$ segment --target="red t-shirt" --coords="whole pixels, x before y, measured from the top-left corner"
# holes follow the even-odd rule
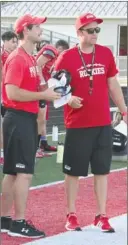
[[[71,86],[73,89],[72,95],[77,96],[83,98],[83,103],[82,101],[83,106],[79,109],[74,109],[67,105],[64,108],[64,117],[66,128],[81,128],[101,126],[108,125],[111,123],[110,109],[109,102],[109,94],[107,80],[108,78],[113,77],[118,73],[114,59],[111,50],[106,47],[100,45],[96,45],[95,52],[95,58],[93,68],[93,91],[92,95],[89,95],[89,77],[84,68],[79,54],[78,49],[76,46],[66,51],[60,55],[55,64],[55,70],[65,69],[70,72],[72,78],[71,82]],[[88,70],[92,63],[92,53],[88,54],[82,53]]]
[[[7,59],[10,54],[7,50],[3,50],[1,57],[2,61],[2,62],[3,67]]]
[[[39,107],[39,102],[37,101],[23,102],[10,100],[7,96],[6,89],[6,84],[12,84],[18,86],[18,87],[29,91],[36,92],[38,91],[39,87],[40,80],[39,78],[38,71],[35,59],[34,57],[27,54],[22,48],[18,48],[10,54],[6,63],[5,64],[3,71],[2,87],[2,91],[3,103],[6,108],[12,108],[17,110],[21,110],[33,113],[38,113]]]

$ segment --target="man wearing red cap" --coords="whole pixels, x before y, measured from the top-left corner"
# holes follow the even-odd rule
[[[75,26],[79,40],[79,44],[61,54],[57,60],[55,66],[55,70],[65,69],[71,73],[72,80],[70,84],[73,90],[72,96],[69,102],[65,107],[65,115],[66,135],[63,162],[63,172],[66,174],[65,178],[65,182],[67,198],[67,221],[65,226],[67,230],[82,230],[76,216],[75,202],[77,197],[78,183],[78,176],[88,176],[89,162],[91,166],[91,171],[94,175],[94,187],[97,204],[97,213],[94,220],[94,226],[98,227],[105,232],[115,232],[114,228],[110,224],[106,212],[107,188],[107,176],[110,171],[112,152],[112,135],[110,111],[109,100],[109,93],[115,105],[116,105],[122,113],[124,121],[127,122],[127,109],[124,100],[121,88],[116,79],[116,74],[118,73],[113,55],[109,48],[96,44],[100,27],[97,25],[103,22],[101,18],[96,18],[93,14],[90,13],[84,14],[77,18]],[[87,214],[85,212],[85,220]]]
[[[40,18],[29,15],[25,15],[17,20],[14,27],[20,41],[19,47],[11,53],[4,67],[2,86],[2,91],[3,103],[6,109],[3,124],[4,152],[4,163],[3,172],[5,175],[2,184],[2,192],[1,227],[1,232],[8,232],[9,235],[13,236],[37,238],[38,237],[45,237],[45,233],[36,229],[32,223],[25,220],[25,212],[28,194],[29,189],[34,171],[36,148],[37,150],[37,116],[39,108],[39,100],[44,99],[52,101],[60,97],[59,93],[54,93],[53,88],[40,91],[40,81],[37,66],[35,59],[32,55],[35,47],[35,44],[41,40],[41,30],[40,25],[46,21],[46,18]],[[14,201],[15,215],[14,220],[11,220],[10,213]]]

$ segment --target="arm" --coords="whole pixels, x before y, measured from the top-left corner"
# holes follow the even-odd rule
[[[13,59],[8,65],[5,75],[4,83],[5,85],[7,95],[10,100],[19,101],[23,102],[41,100],[41,99],[48,100],[54,100],[60,98],[60,94],[57,93],[53,91],[53,88],[48,89],[42,92],[34,92],[23,89],[21,87],[22,82],[24,74],[24,69],[25,65],[26,65],[24,61],[21,57],[17,57],[17,59]]]
[[[7,84],[6,87],[6,91],[7,95],[10,100],[20,101],[21,102],[34,101],[44,99],[43,97],[45,97],[45,96],[44,92],[34,92],[28,91],[24,89],[22,89],[15,85],[9,84]]]
[[[6,90],[8,98],[11,100],[23,102],[33,101],[42,100],[55,101],[53,100],[59,99],[61,98],[61,94],[60,94],[56,92],[54,92],[53,87],[49,88],[42,92],[31,92],[27,90],[22,89],[14,85],[13,85],[9,84],[11,85],[6,85]]]
[[[124,98],[121,87],[120,86],[117,80],[116,74],[118,73],[118,69],[117,71],[115,60],[113,55],[111,51],[109,49],[109,53],[110,57],[109,55],[110,60],[107,72],[107,76],[108,86],[109,92],[112,99],[115,104],[119,109],[123,116],[123,120],[127,123],[127,108],[125,103]]]
[[[49,59],[46,57],[42,55],[40,55],[37,60],[38,70],[39,70],[39,74],[41,81],[41,85],[45,84],[44,85],[46,84],[46,82],[43,76],[42,71],[43,66],[47,63],[50,59]]]
[[[114,77],[108,78],[108,86],[110,95],[114,103],[119,109],[121,113],[126,112],[127,112],[127,108],[125,103],[124,98],[121,87],[120,86],[117,80],[116,76]]]

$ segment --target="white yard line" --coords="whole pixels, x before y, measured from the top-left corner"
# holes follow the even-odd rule
[[[61,184],[65,181],[63,180],[59,181],[57,181],[45,184],[31,187],[30,190],[34,190],[46,187],[53,186],[59,184]],[[123,168],[111,170],[111,172],[117,172],[122,171],[127,169],[127,167],[125,167]],[[83,178],[89,178],[93,176],[93,174],[90,174],[86,177],[80,177]]]

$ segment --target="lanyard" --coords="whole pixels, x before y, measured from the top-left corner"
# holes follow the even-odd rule
[[[20,46],[20,48],[24,51],[31,61],[35,69],[36,75],[35,80],[36,78],[37,85],[38,83],[38,78],[39,76],[37,70],[37,64],[35,58],[31,55],[29,55],[25,49],[24,50],[23,46]]]
[[[92,60],[91,67],[91,71],[88,71],[86,64],[81,51],[79,46],[78,45],[78,50],[82,63],[84,67],[84,68],[89,76],[89,82],[90,80],[89,87],[89,94],[91,95],[93,91],[93,68],[95,56],[95,46],[93,50]]]

